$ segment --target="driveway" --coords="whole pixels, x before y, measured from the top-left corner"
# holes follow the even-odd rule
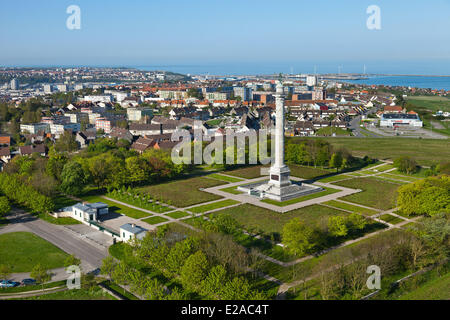
[[[96,245],[85,236],[85,234],[81,234],[69,229],[65,226],[55,225],[34,217],[22,210],[13,209],[12,213],[7,217],[10,221],[10,224],[0,229],[0,233],[14,232],[21,231],[31,232],[53,244],[68,254],[72,254],[81,259],[83,266],[87,269],[94,269],[100,267],[103,259],[108,256],[108,252],[107,247]],[[90,234],[90,237],[96,237]]]

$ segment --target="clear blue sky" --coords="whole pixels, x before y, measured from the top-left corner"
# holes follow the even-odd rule
[[[127,1],[103,0],[19,0],[9,1],[1,0],[0,5],[0,65],[33,66],[61,65],[160,66],[202,66],[240,68],[261,68],[261,73],[270,67],[273,71],[290,72],[291,67],[297,72],[312,72],[315,64],[318,72],[338,72],[338,64],[343,66],[342,72],[362,72],[365,63],[369,72],[380,72],[450,74],[450,0],[385,0],[314,0],[271,0],[131,0]],[[366,29],[366,8],[373,3],[381,7],[381,31],[373,31]],[[66,27],[67,14],[66,8],[73,3],[81,7],[81,30],[70,31]]]

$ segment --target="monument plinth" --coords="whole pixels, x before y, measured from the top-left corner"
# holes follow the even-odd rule
[[[285,131],[284,127],[285,121],[284,94],[283,86],[280,81],[277,81],[276,92],[275,96],[276,100],[275,139],[274,162],[269,171],[270,180],[267,182],[262,182],[239,187],[238,190],[247,192],[251,195],[259,196],[261,198],[267,198],[280,201],[284,201],[301,196],[322,190],[322,188],[310,185],[299,183],[292,183],[290,180],[290,169],[284,162],[284,141]]]

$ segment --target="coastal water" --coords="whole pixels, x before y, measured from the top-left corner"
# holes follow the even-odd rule
[[[421,88],[425,88],[450,90],[450,77],[430,76],[375,76],[367,79],[361,80],[350,80],[345,82],[348,82],[358,84],[376,85],[397,86],[403,86]]]
[[[220,75],[224,76],[241,75],[261,75],[276,74],[282,71],[289,75],[289,70],[285,64],[249,64],[245,65],[237,64],[229,64],[191,65],[165,65],[143,66],[134,66],[142,70],[161,70],[193,75]],[[373,85],[402,86],[425,88],[450,90],[450,77],[442,76],[407,76],[372,76],[367,79],[361,80],[349,80],[345,82]],[[290,71],[297,71],[301,70],[307,73],[307,68],[296,67]],[[322,70],[328,73],[333,73],[332,68]],[[398,70],[392,69],[392,73],[406,70]],[[421,72],[417,69],[410,69],[419,72]],[[380,72],[387,72],[384,70]]]

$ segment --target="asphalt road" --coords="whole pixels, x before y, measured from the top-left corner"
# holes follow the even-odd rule
[[[4,233],[9,228],[17,230],[19,228],[24,231],[27,230],[48,241],[67,253],[72,254],[79,258],[87,268],[94,269],[101,266],[102,259],[108,256],[108,252],[106,248],[92,245],[82,238],[82,236],[70,231],[64,227],[59,225],[55,225],[34,217],[24,211],[15,209],[13,213],[7,217],[9,218],[10,224],[0,230]]]

